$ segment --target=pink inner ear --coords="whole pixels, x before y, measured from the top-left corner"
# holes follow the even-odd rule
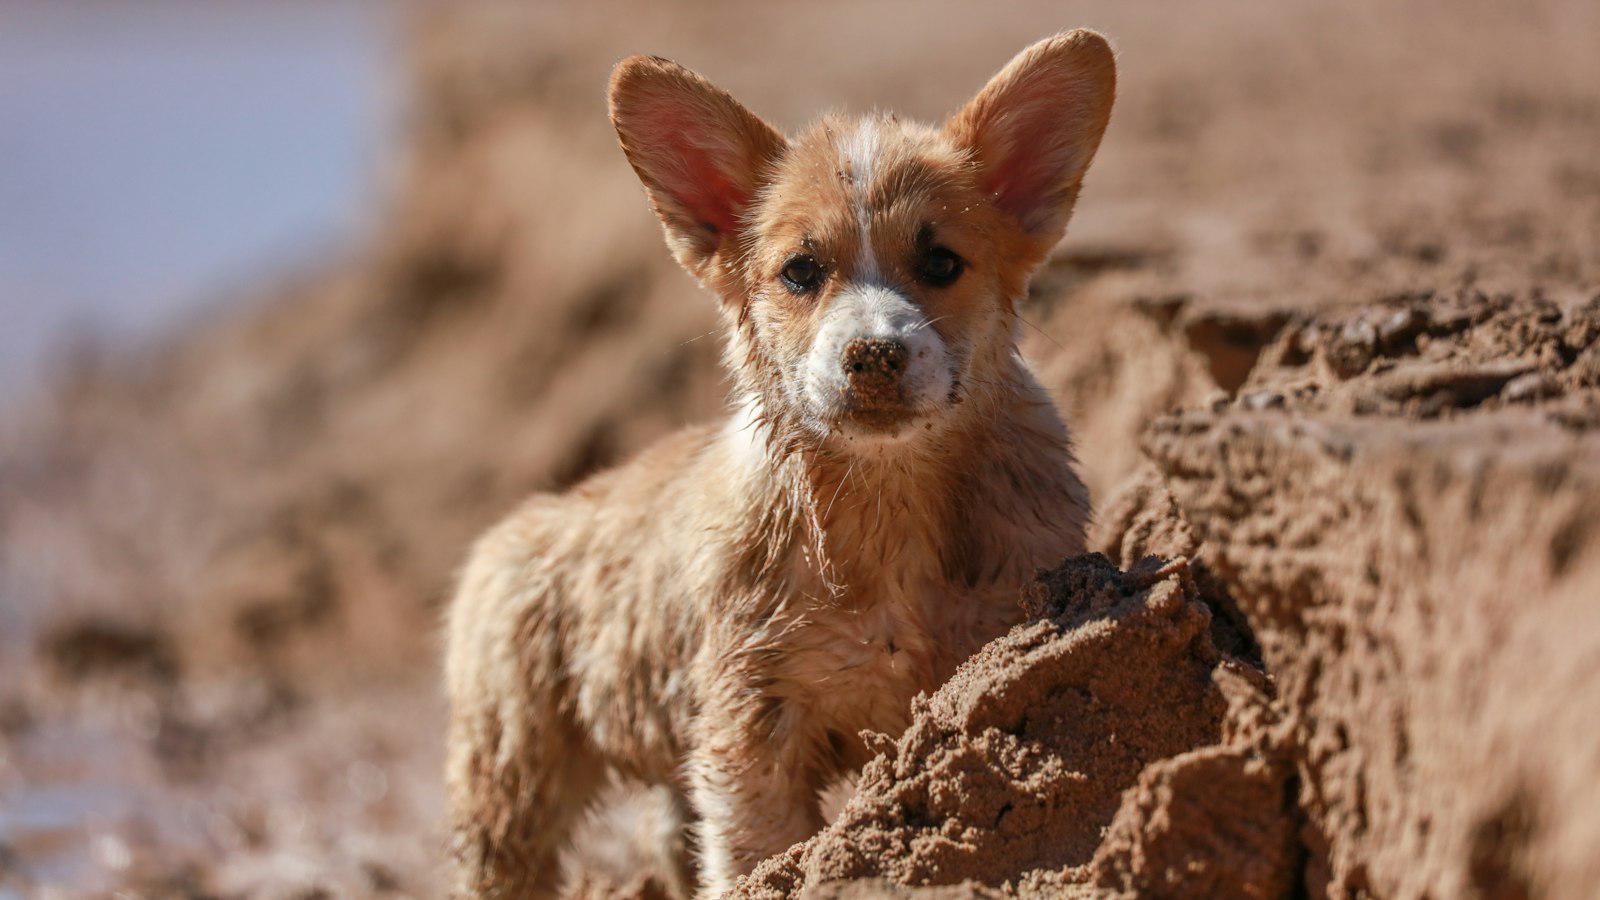
[[[998,151],[999,159],[991,159],[986,169],[985,188],[993,194],[1001,208],[1031,227],[1038,213],[1053,202],[1061,174],[1057,163],[1059,136],[1055,132],[1055,124],[1048,115],[1033,115],[1013,119]]]
[[[663,189],[699,224],[721,235],[737,228],[739,214],[749,199],[748,194],[728,177],[724,169],[705,148],[704,142],[694,139],[707,127],[705,122],[678,110],[664,110],[653,117],[652,132],[661,136],[669,151],[679,162],[677,170],[663,179]]]
[[[1015,165],[1002,166],[993,171],[989,180],[988,190],[995,196],[997,204],[1002,210],[1028,225],[1038,205],[1043,179],[1038,178],[1036,168],[1019,163]]]
[[[705,154],[685,153],[685,175],[689,184],[680,200],[700,224],[713,228],[719,235],[736,229],[739,212],[748,200],[747,196],[733,184]]]

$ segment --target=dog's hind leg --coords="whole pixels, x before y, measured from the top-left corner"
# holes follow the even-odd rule
[[[469,741],[458,737],[459,721],[452,729],[449,775],[452,815],[452,846],[459,865],[456,894],[464,898],[554,897],[561,883],[560,856],[580,818],[605,782],[605,769],[597,758],[579,749],[585,745],[580,736],[546,734],[505,744],[506,734],[501,730],[499,746],[482,731]],[[506,723],[484,723],[490,729],[504,729]]]
[[[608,779],[604,760],[572,717],[560,645],[562,605],[532,577],[527,556],[517,556],[527,543],[507,539],[504,530],[483,540],[466,568],[448,623],[447,679],[451,705],[446,777],[451,813],[452,847],[458,863],[456,895],[475,898],[552,897],[560,887],[560,856],[580,818]]]

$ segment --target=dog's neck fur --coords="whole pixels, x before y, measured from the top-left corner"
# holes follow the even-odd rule
[[[745,521],[758,522],[766,546],[779,542],[800,548],[831,601],[850,602],[855,589],[882,578],[935,575],[957,584],[981,580],[984,561],[974,558],[974,537],[961,535],[962,504],[975,500],[963,486],[983,467],[1001,466],[1012,453],[1057,452],[1064,458],[1071,452],[1049,399],[1013,351],[983,367],[988,376],[963,386],[960,409],[928,429],[892,439],[849,441],[839,434],[823,435],[772,410],[773,401],[747,386],[735,387],[735,414],[725,433],[748,478],[765,488],[747,493],[748,501],[768,507]]]

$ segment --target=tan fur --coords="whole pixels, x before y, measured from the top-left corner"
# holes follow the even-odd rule
[[[680,261],[722,300],[736,412],[724,426],[688,430],[559,496],[538,496],[482,538],[473,551],[449,614],[448,687],[453,706],[447,771],[463,894],[527,897],[552,892],[565,836],[610,771],[671,786],[696,839],[699,874],[685,861],[681,880],[715,896],[761,859],[809,836],[821,823],[817,791],[870,756],[860,732],[899,733],[914,695],[937,687],[964,658],[1018,620],[1017,592],[1037,567],[1082,550],[1089,504],[1063,423],[1016,353],[1013,301],[1061,233],[1110,112],[1115,67],[1103,38],[1079,30],[1027,49],[942,130],[882,117],[824,120],[791,143],[704,80],[665,60],[636,57],[620,64],[612,82],[613,121]],[[849,387],[829,393],[804,384],[829,309],[873,290],[926,317],[912,327],[948,366],[927,376],[940,390],[883,418],[853,412]],[[913,269],[930,236],[967,262],[954,284],[930,288]],[[801,247],[825,267],[827,283],[805,296],[784,288],[776,275]]]

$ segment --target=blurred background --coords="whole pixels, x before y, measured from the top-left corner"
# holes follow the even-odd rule
[[[955,109],[1021,46],[1066,27],[1099,27],[1119,49],[1119,105],[1068,236],[1027,299],[1024,350],[1069,417],[1096,498],[1108,497],[1138,464],[1138,433],[1153,415],[1237,388],[1262,347],[1289,316],[1463,283],[1572,301],[1593,293],[1600,264],[1600,7],[1589,0],[1221,3],[958,2],[404,5],[348,2],[10,2],[0,9],[0,897],[126,891],[150,895],[343,896],[440,893],[442,709],[435,623],[468,540],[530,491],[560,488],[678,426],[717,415],[724,399],[712,305],[673,264],[605,119],[604,83],[612,63],[635,51],[670,56],[706,75],[784,129],[827,109],[887,107],[933,120]]]
[[[0,42],[0,279],[0,312],[7,326],[0,340],[0,383],[12,390],[36,382],[43,364],[73,347],[147,339],[255,281],[270,280],[284,270],[324,265],[346,253],[375,222],[381,169],[398,142],[400,13],[387,5],[364,3],[60,3],[22,1],[8,5]]]

